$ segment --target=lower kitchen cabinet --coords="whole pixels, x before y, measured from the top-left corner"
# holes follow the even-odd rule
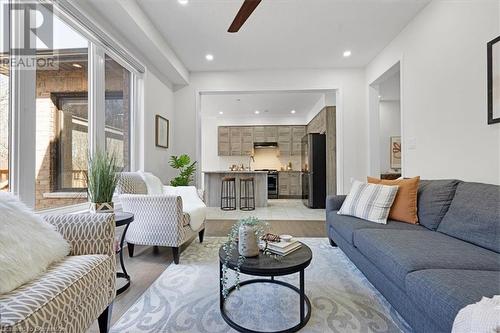
[[[302,194],[301,179],[301,171],[280,171],[279,174],[279,198],[301,198]]]

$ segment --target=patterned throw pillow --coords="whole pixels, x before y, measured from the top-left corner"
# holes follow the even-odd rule
[[[396,196],[398,190],[398,186],[391,186],[375,184],[370,184],[354,181],[350,192],[346,198],[341,208],[338,212],[339,215],[348,215],[353,216],[377,223],[386,224],[390,209]]]

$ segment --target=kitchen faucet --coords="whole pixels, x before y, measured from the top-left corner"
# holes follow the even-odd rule
[[[248,170],[251,171],[251,163],[252,161],[255,162],[254,156],[251,154],[249,156]]]

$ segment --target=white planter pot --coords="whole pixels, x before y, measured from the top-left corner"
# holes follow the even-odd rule
[[[239,228],[239,237],[238,250],[240,255],[246,257],[254,257],[259,255],[259,251],[258,240],[255,227],[246,225],[241,225]]]

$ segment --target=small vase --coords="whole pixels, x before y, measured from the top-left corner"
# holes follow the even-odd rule
[[[243,224],[239,228],[239,237],[238,250],[240,255],[246,257],[254,257],[259,255],[259,251],[258,240],[255,227]]]
[[[90,212],[93,213],[113,213],[114,211],[114,206],[113,202],[108,202],[104,203],[90,203]]]

